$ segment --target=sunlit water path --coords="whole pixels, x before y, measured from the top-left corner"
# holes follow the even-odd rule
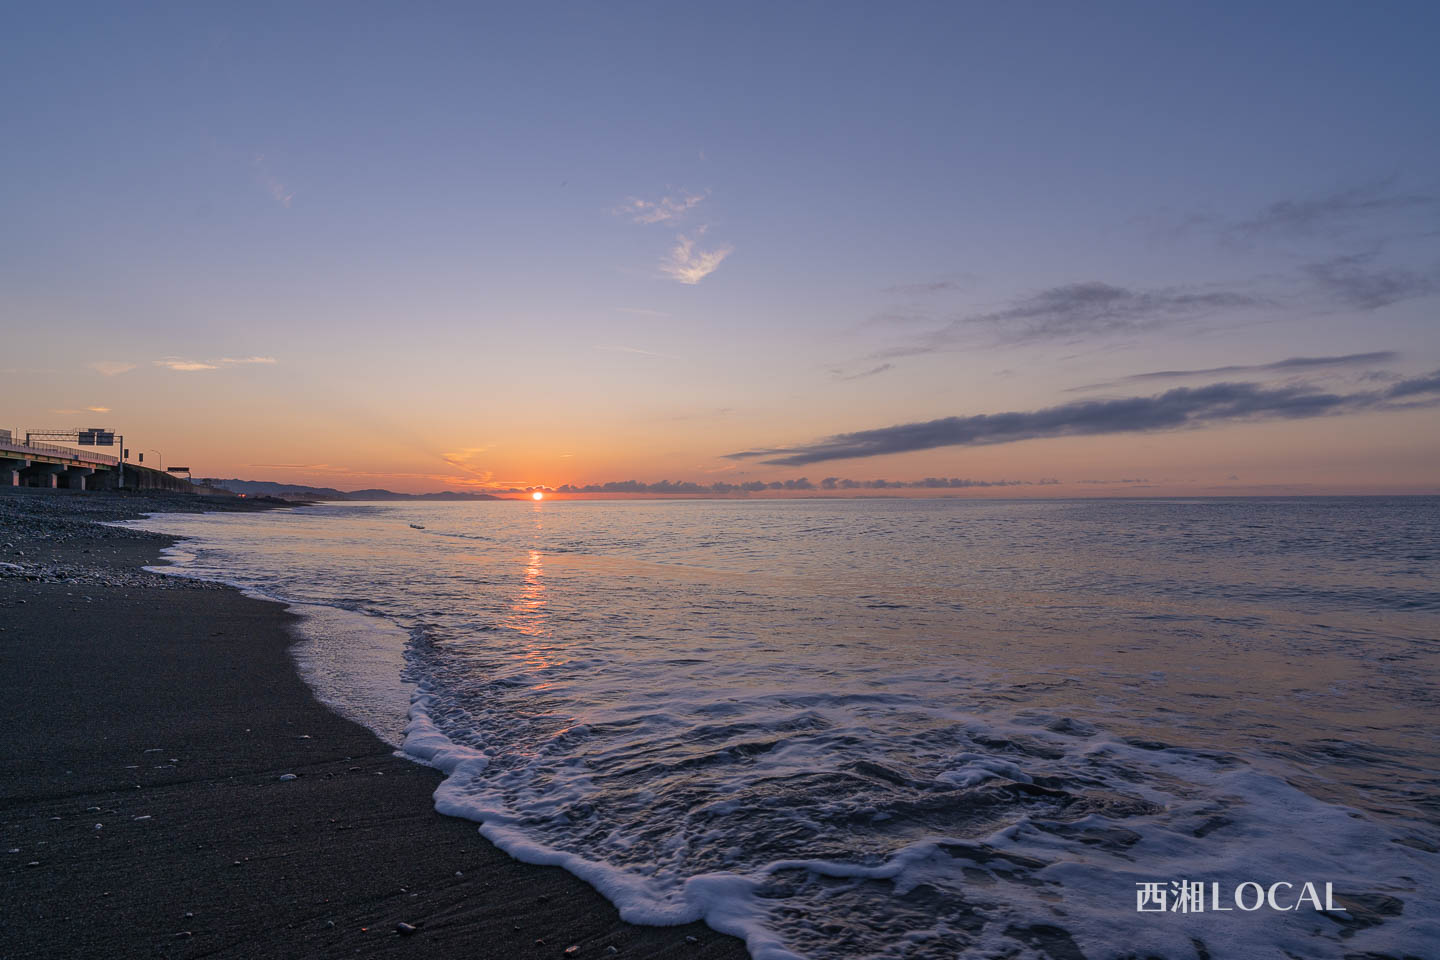
[[[300,665],[323,699],[450,774],[436,796],[439,810],[481,822],[484,834],[521,859],[561,864],[596,885],[634,922],[706,921],[746,938],[755,957],[1251,957],[1410,953],[1440,942],[1440,712],[1440,498],[999,502],[940,500],[331,504],[275,513],[158,516],[137,525],[186,537],[169,572],[218,579],[294,604],[305,616]],[[1331,882],[1355,907],[1347,913],[1137,913],[1137,882]]]

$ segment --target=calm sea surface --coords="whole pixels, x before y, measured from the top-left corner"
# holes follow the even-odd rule
[[[294,604],[305,616],[300,666],[324,700],[449,774],[435,801],[523,860],[560,864],[591,882],[636,922],[706,921],[746,938],[754,957],[1244,958],[1436,953],[1440,932],[1440,498],[1076,501],[873,500],[334,504],[266,514],[161,515],[136,525],[186,537],[167,571],[221,580]],[[1219,882],[1226,906],[1240,881],[1331,884],[1348,912],[1136,912],[1137,883]]]

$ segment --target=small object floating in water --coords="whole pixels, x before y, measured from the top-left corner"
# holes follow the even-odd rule
[[[426,528],[422,524],[410,523],[409,526],[414,529],[422,530]]]
[[[581,948],[577,945],[572,945],[564,949],[563,954],[566,956],[576,956],[579,952]]]
[[[289,773],[277,777],[279,781],[284,782],[292,781],[297,779],[297,775]]]
[[[409,936],[418,932],[418,928],[411,924],[403,921],[397,923],[395,928],[397,933],[403,936]]]

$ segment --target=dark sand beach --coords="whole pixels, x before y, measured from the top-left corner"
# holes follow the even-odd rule
[[[0,958],[413,956],[418,957],[561,957],[573,945],[579,956],[744,958],[742,943],[703,927],[641,928],[622,923],[610,903],[564,870],[519,864],[480,837],[473,823],[435,814],[430,800],[440,774],[401,758],[367,730],[338,716],[312,698],[289,655],[291,617],[275,604],[250,599],[229,588],[143,573],[139,567],[156,561],[167,538],[97,526],[92,521],[167,509],[196,508],[196,501],[47,491],[5,491],[0,509],[0,766]]]

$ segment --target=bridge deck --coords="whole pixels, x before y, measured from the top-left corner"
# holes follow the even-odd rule
[[[119,458],[107,455],[78,450],[53,444],[35,442],[23,444],[0,440],[0,458],[13,459],[26,459],[43,463],[59,463],[74,466],[84,466],[106,468],[118,466]]]

